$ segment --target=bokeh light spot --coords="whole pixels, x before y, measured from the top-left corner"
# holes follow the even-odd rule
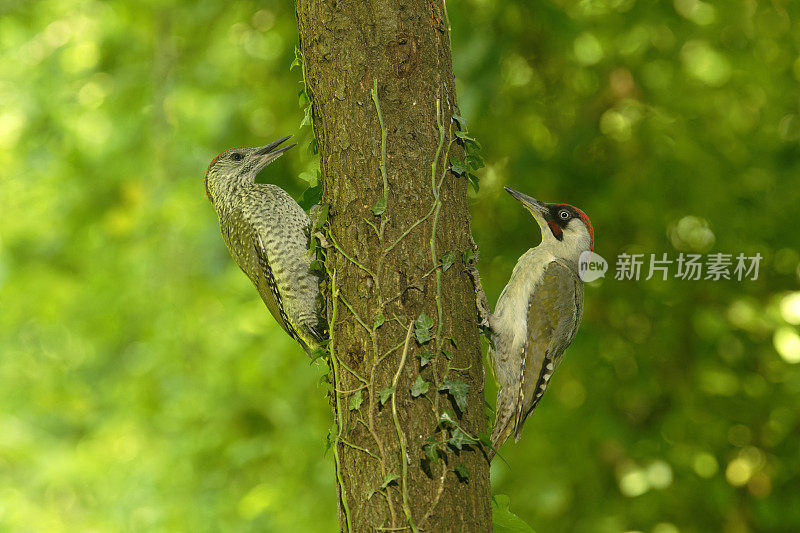
[[[110,88],[110,77],[108,74],[95,76],[87,82],[78,90],[77,97],[78,103],[87,108],[97,108],[101,106],[108,95]]]
[[[684,250],[702,252],[709,250],[713,245],[715,241],[715,236],[709,225],[708,221],[702,218],[690,215],[682,218],[675,224],[671,225],[668,231],[668,235],[673,246],[678,250]]]
[[[647,467],[646,474],[649,485],[653,488],[658,489],[663,489],[669,486],[673,480],[673,474],[672,469],[669,464],[662,460],[656,460]]]
[[[21,111],[17,109],[9,109],[0,113],[0,147],[7,148],[14,148],[27,121],[26,115]]]
[[[733,486],[739,487],[748,483],[757,471],[759,471],[766,461],[763,452],[756,447],[750,446],[743,449],[728,465],[725,472],[726,480]]]
[[[753,469],[752,464],[742,457],[737,457],[728,464],[725,474],[727,481],[734,486],[743,486],[749,481],[753,473]]]
[[[682,16],[698,25],[708,25],[714,22],[716,18],[716,10],[713,5],[699,0],[675,0],[674,5],[677,12]]]
[[[655,525],[652,530],[652,533],[679,533],[679,530],[674,524],[666,522],[662,522]]]
[[[780,310],[783,320],[790,324],[796,325],[800,325],[800,291],[798,292],[793,292],[783,297],[780,303]]]
[[[795,364],[800,363],[800,337],[794,329],[787,326],[785,326],[777,329],[773,337],[773,344],[776,350],[783,360],[789,363]]]
[[[632,129],[631,121],[622,113],[614,109],[608,109],[602,116],[600,120],[600,128],[602,132],[615,140],[622,142],[630,140]]]
[[[714,50],[707,42],[696,40],[686,42],[681,51],[681,56],[685,68],[690,76],[707,85],[714,87],[719,87],[725,84],[730,78],[732,71],[730,64],[725,56]]]
[[[582,65],[590,66],[595,64],[602,60],[604,54],[601,44],[597,38],[589,32],[585,32],[576,39],[573,47],[576,58]]]
[[[75,73],[92,68],[98,63],[100,55],[98,45],[93,41],[85,41],[64,49],[61,55],[61,65],[65,72],[71,73]]]
[[[695,454],[692,462],[692,466],[696,474],[701,477],[707,479],[712,477],[717,473],[719,466],[715,457],[709,453],[703,452]]]
[[[620,492],[625,496],[630,497],[637,497],[647,492],[650,488],[646,473],[640,469],[635,469],[626,473],[620,478],[619,483]]]
[[[503,76],[508,84],[515,87],[519,87],[527,85],[531,80],[533,76],[533,71],[524,58],[517,54],[513,54],[505,58],[503,65]]]
[[[265,484],[259,484],[254,487],[239,501],[238,508],[239,515],[248,520],[252,520],[260,514],[276,501],[277,496],[275,487]]]
[[[563,382],[559,388],[558,399],[566,406],[572,408],[578,408],[585,402],[586,396],[586,389],[579,381],[572,379]]]

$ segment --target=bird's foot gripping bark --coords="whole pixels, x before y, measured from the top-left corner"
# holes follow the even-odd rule
[[[479,327],[491,329],[491,325],[490,320],[492,315],[488,300],[481,286],[480,275],[477,269],[474,265],[468,265],[466,270],[472,278],[476,296],[476,304],[481,321],[480,320]]]
[[[480,275],[475,265],[478,257],[478,247],[470,233],[471,252],[469,260],[465,260],[467,267],[464,269],[471,275],[476,296],[476,305],[480,319],[479,327],[487,337],[490,337],[492,328],[491,324],[492,314],[487,298],[481,284]]]
[[[323,248],[328,249],[332,247],[325,237],[325,235],[320,231],[316,231],[313,236],[319,240],[320,244]]]

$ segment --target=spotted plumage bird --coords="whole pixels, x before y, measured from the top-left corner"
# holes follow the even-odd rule
[[[255,285],[268,310],[284,330],[299,343],[309,355],[322,346],[327,336],[327,325],[324,315],[324,302],[320,293],[321,274],[309,269],[314,256],[308,251],[312,225],[309,217],[294,199],[277,185],[255,183],[256,175],[295,144],[279,147],[289,136],[257,148],[242,147],[226,150],[213,159],[205,174],[206,195],[216,209],[224,241],[236,263]]]

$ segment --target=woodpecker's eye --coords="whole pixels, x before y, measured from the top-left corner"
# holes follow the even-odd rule
[[[240,161],[244,158],[243,154],[242,154],[238,152],[235,152],[231,154],[231,159],[235,161]]]
[[[564,220],[568,220],[566,219],[570,218],[570,214],[567,210],[561,209],[558,214],[561,219]]]

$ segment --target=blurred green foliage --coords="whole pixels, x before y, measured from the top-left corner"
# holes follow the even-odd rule
[[[510,509],[540,532],[800,531],[799,451],[800,393],[800,238],[795,220],[800,202],[800,8],[792,1],[612,0],[455,0],[448,4],[461,109],[487,160],[478,195],[472,194],[473,231],[481,248],[481,270],[489,298],[495,301],[520,253],[537,242],[538,232],[529,215],[501,190],[505,184],[545,200],[580,205],[595,223],[597,251],[612,263],[609,276],[588,286],[583,327],[519,444],[506,444],[492,470],[495,492],[510,495]],[[323,373],[278,328],[222,245],[213,210],[203,197],[202,174],[213,155],[235,144],[257,145],[292,132],[306,146],[297,72],[289,72],[297,36],[290,2],[7,0],[0,5],[0,497],[0,530],[15,531],[320,531],[337,527],[332,462],[324,449],[331,416],[319,378]],[[614,259],[619,252],[676,255],[680,252],[761,253],[764,259],[758,281],[613,280]],[[298,175],[314,176],[313,157],[296,148],[263,175],[298,196],[306,186]]]

